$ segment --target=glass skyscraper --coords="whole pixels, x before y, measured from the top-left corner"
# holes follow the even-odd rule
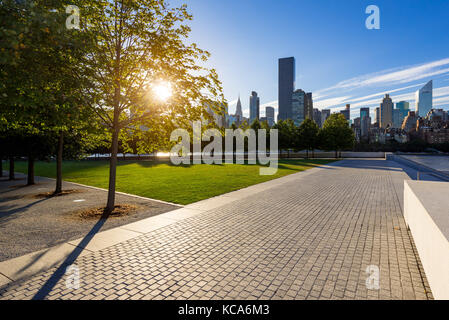
[[[432,109],[433,89],[433,82],[431,79],[426,85],[417,91],[416,92],[416,101],[415,99],[416,106],[416,110],[417,116],[421,117],[425,117],[430,110]]]
[[[393,124],[395,128],[401,128],[404,118],[408,115],[409,107],[409,102],[405,101],[401,101],[396,103],[396,109],[393,110]]]
[[[370,110],[367,106],[366,108],[361,108],[360,111],[360,124],[361,136],[364,137],[368,136],[369,131],[371,124]]]
[[[259,119],[260,112],[259,107],[260,109],[260,100],[255,91],[254,90],[251,94],[250,99],[250,119],[249,117],[250,125],[255,119]]]
[[[292,116],[288,118],[293,120],[296,126],[298,126],[304,121],[306,114],[305,115],[306,94],[303,90],[299,89],[298,89],[291,94],[292,100]]]

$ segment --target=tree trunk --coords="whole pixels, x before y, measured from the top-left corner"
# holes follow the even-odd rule
[[[28,156],[28,162],[27,179],[27,185],[33,185],[35,184],[34,175],[34,157],[32,156]]]
[[[335,150],[335,158],[338,159],[338,150]]]
[[[56,176],[56,183],[55,194],[60,194],[62,191],[62,168],[63,148],[63,131],[60,131],[58,141],[57,163]]]
[[[1,161],[3,161],[0,157],[0,177],[3,177],[3,162]]]
[[[118,148],[118,136],[119,132],[118,117],[118,111],[114,111],[114,124],[112,130],[112,142],[111,149],[110,166],[109,181],[108,196],[106,209],[106,213],[110,213],[114,210],[115,204],[115,199],[116,177],[117,158]]]
[[[306,149],[306,159],[310,158],[309,157],[309,151],[310,150]]]
[[[9,168],[9,180],[13,180],[15,179],[14,166],[14,157],[10,157],[9,160],[10,161]]]
[[[116,174],[119,132],[120,131],[119,120],[120,112],[121,90],[121,82],[120,84],[121,76],[120,68],[121,66],[121,49],[122,45],[119,39],[115,51],[115,60],[114,71],[115,85],[113,103],[114,108],[112,128],[112,140],[111,151],[110,164],[109,183],[107,204],[106,206],[105,213],[108,214],[112,213],[115,207]]]

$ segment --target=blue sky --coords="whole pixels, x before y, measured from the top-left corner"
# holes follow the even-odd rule
[[[384,94],[390,92],[394,102],[407,99],[414,108],[414,92],[428,80],[434,79],[434,106],[449,109],[449,0],[391,0],[387,1],[341,0],[186,0],[187,4],[195,19],[189,24],[192,28],[191,40],[212,53],[209,65],[216,68],[224,87],[225,96],[230,103],[229,112],[234,113],[236,100],[240,92],[244,112],[248,113],[249,95],[254,90],[259,93],[262,106],[271,105],[277,108],[277,68],[278,58],[292,56],[296,57],[296,87],[314,93],[314,107],[338,110],[348,102],[353,106],[352,117],[356,116],[360,107],[371,107],[378,106]],[[380,30],[369,30],[365,28],[366,7],[373,4],[380,8]],[[180,4],[179,0],[172,0],[173,5]],[[266,108],[261,108],[262,116]]]

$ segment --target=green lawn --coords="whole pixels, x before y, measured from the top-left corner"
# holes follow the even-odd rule
[[[293,173],[311,168],[315,166],[331,162],[334,160],[281,160],[279,164],[279,168],[276,174],[271,176],[259,176],[259,165],[241,165],[235,164],[175,166],[165,162],[139,161],[121,161],[118,166],[117,173],[117,191],[133,194],[180,204],[187,204],[243,188],[252,185],[284,176]],[[107,161],[65,161],[63,165],[63,180],[103,188],[108,188],[108,171],[109,165]],[[55,178],[55,162],[37,162],[35,168],[35,175]],[[18,161],[15,168],[16,171],[26,173],[27,169],[26,162]]]

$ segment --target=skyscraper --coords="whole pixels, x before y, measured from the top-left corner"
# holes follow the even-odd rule
[[[392,112],[392,127],[395,128],[401,128],[404,117],[402,117],[402,111],[398,109],[393,109]]]
[[[306,102],[307,99],[306,94],[303,90],[299,89],[293,92],[292,97],[292,116],[288,118],[293,120],[296,126],[299,126],[304,120],[306,116],[305,110]]]
[[[321,118],[322,120],[322,115],[320,110],[316,108],[314,108],[313,111],[313,119],[320,129],[322,127]]]
[[[409,107],[409,102],[405,101],[401,101],[396,103],[396,109],[400,110],[403,118],[404,118],[408,115]]]
[[[267,122],[270,127],[274,125],[274,119],[275,111],[273,107],[269,106],[267,106],[265,111],[265,115],[267,120]]]
[[[295,89],[294,80],[295,82],[295,61],[294,57],[288,57],[279,59],[278,82],[278,103],[279,107],[278,120],[285,120],[293,117],[292,102],[292,95]]]
[[[375,123],[377,123],[377,127],[381,126],[380,125],[380,107],[376,107],[375,110]]]
[[[306,93],[305,98],[305,111],[304,109],[305,118],[312,119],[313,119],[313,102],[312,93],[310,92],[308,93]]]
[[[345,119],[349,121],[350,119],[350,104],[346,104],[346,105],[345,109],[340,111],[340,113],[344,115]]]
[[[380,105],[380,123],[379,127],[382,128],[387,128],[387,126],[393,127],[393,118],[392,120],[393,114],[393,104],[392,100],[389,96],[389,94],[386,94],[381,104]]]
[[[235,115],[240,117],[240,119],[243,117],[242,108],[240,97],[240,95],[239,95],[237,103]]]
[[[416,92],[416,110],[417,116],[421,117],[425,117],[430,110],[432,109],[433,89],[433,82],[431,79],[426,85],[417,91]]]
[[[259,119],[260,109],[259,111],[260,105],[260,100],[258,96],[257,97],[257,92],[253,91],[252,92],[250,98],[250,104],[249,102],[250,108],[250,119],[249,117],[250,125],[255,119]]]
[[[327,119],[330,115],[331,113],[330,109],[325,109],[321,110],[321,127],[322,127]]]
[[[360,129],[361,137],[367,137],[369,133],[369,131],[371,124],[370,109],[368,108],[360,108]]]

